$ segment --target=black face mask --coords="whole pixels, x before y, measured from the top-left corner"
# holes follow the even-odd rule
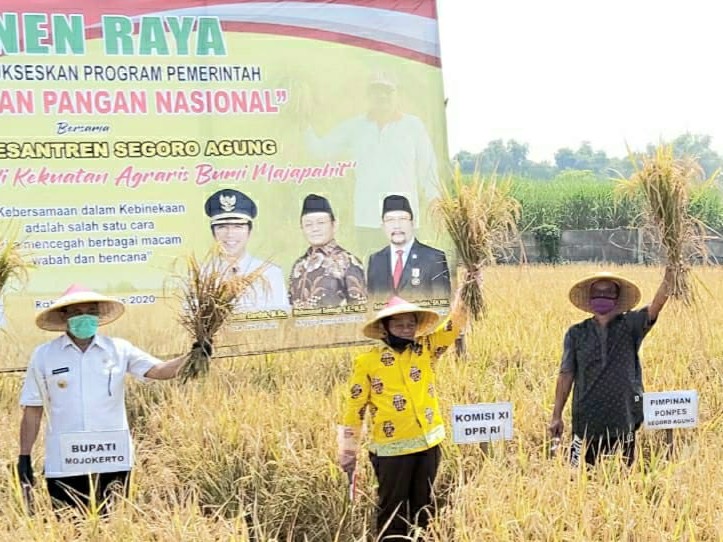
[[[383,341],[390,347],[394,350],[398,352],[403,352],[407,347],[415,342],[414,340],[406,339],[394,335],[390,332],[389,327],[388,320],[384,319],[383,324],[384,328],[387,334]]]

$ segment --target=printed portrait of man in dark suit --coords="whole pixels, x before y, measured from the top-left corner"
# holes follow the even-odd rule
[[[369,298],[379,301],[386,299],[393,295],[397,295],[409,301],[449,299],[451,290],[449,269],[444,252],[419,242],[415,237],[413,212],[406,196],[392,195],[384,199],[382,213],[383,228],[390,244],[369,257],[367,272]]]

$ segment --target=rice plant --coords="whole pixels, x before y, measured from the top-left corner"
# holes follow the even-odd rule
[[[225,262],[219,248],[215,247],[200,261],[193,253],[185,258],[186,269],[179,277],[179,294],[183,310],[179,313],[179,322],[195,341],[187,360],[181,368],[180,377],[182,382],[208,374],[210,360],[207,344],[213,344],[213,338],[222,328],[234,311],[237,299],[259,284],[264,285],[263,273],[265,269],[263,265],[250,273],[243,275],[233,273],[230,267]]]
[[[5,232],[0,237],[0,296],[4,293],[9,284],[15,281],[22,285],[27,279],[29,270],[32,266],[25,255],[19,247],[18,234],[17,230],[11,227],[7,227]]]
[[[672,272],[669,294],[687,305],[693,303],[695,298],[690,276],[692,259],[707,259],[708,253],[705,241],[707,234],[705,223],[690,214],[689,210],[693,189],[704,182],[704,171],[693,157],[686,156],[678,158],[674,156],[672,145],[659,145],[651,155],[644,155],[638,158],[631,155],[635,170],[630,179],[619,181],[618,192],[621,196],[634,197],[640,195],[644,203],[643,209],[644,227],[662,251],[666,265]]]
[[[471,277],[486,265],[494,264],[499,255],[509,249],[511,242],[518,237],[517,225],[520,215],[520,205],[511,195],[511,183],[509,179],[499,180],[495,174],[485,177],[476,174],[466,182],[457,166],[451,182],[443,185],[440,199],[434,205],[433,212],[447,231],[454,244],[458,256],[467,272],[467,277]],[[484,295],[476,281],[465,278],[462,294],[462,300],[468,308],[473,320],[479,319],[485,309]]]

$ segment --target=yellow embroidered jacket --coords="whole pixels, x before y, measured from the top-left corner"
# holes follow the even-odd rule
[[[357,357],[345,396],[346,402],[342,425],[359,434],[368,407],[372,422],[370,451],[381,456],[389,456],[409,454],[431,448],[445,439],[445,430],[437,399],[435,366],[436,362],[459,335],[460,330],[450,319],[446,319],[430,334],[419,338],[401,354],[386,346],[379,346]]]

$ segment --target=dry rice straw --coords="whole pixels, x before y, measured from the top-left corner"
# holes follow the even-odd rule
[[[180,295],[182,308],[179,318],[181,324],[190,334],[195,344],[181,370],[180,377],[182,382],[206,375],[210,365],[210,358],[204,350],[202,345],[213,342],[214,338],[234,312],[237,299],[253,287],[256,293],[259,286],[263,294],[266,289],[266,283],[263,274],[268,264],[263,265],[249,274],[243,275],[234,274],[224,260],[221,251],[215,246],[200,262],[194,254],[185,258],[186,270],[180,277],[181,281]]]
[[[485,178],[476,173],[466,181],[457,166],[451,182],[442,186],[441,197],[433,204],[433,213],[444,226],[453,242],[460,261],[466,272],[466,278],[462,279],[461,297],[468,309],[473,320],[479,319],[485,312],[485,300],[481,286],[471,277],[478,274],[485,265],[495,264],[498,257],[510,247],[512,240],[518,238],[517,224],[520,217],[520,203],[511,196],[511,184],[508,178],[500,182],[495,174]]]

